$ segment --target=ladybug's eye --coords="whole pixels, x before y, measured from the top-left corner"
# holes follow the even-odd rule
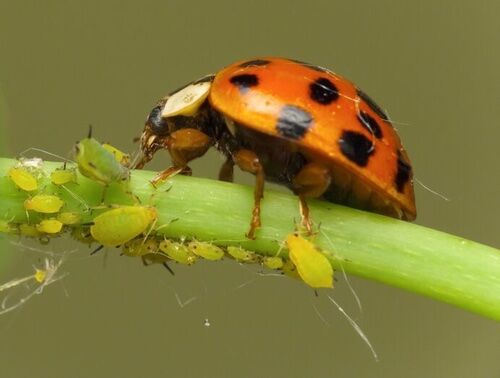
[[[151,128],[152,132],[156,135],[164,135],[168,134],[168,126],[165,120],[161,117],[162,107],[160,104],[151,110],[146,122]]]

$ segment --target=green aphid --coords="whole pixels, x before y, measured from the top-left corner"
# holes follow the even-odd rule
[[[191,252],[198,256],[208,260],[214,261],[221,260],[224,255],[224,251],[219,247],[210,243],[196,241],[192,241],[187,244],[187,246]]]
[[[143,257],[147,255],[158,253],[159,249],[159,242],[153,238],[148,239],[144,241],[144,238],[138,238],[140,239],[135,239],[128,242],[122,245],[122,255],[133,257]]]
[[[40,223],[36,225],[36,228],[39,232],[47,234],[55,234],[59,233],[62,229],[63,225],[59,220],[55,219],[45,219],[40,222]]]
[[[160,251],[164,252],[169,258],[179,263],[187,265],[191,265],[196,262],[197,257],[190,250],[187,246],[181,243],[175,242],[168,240],[164,240],[159,244]]]
[[[42,234],[35,226],[27,224],[20,224],[19,229],[19,231],[22,236],[31,237],[38,237],[42,236]]]
[[[76,175],[76,170],[73,168],[61,168],[55,170],[51,172],[50,178],[52,183],[59,186],[61,185],[65,185],[71,183],[76,183],[77,176]]]
[[[16,186],[25,191],[29,192],[34,191],[38,189],[38,182],[36,176],[27,169],[23,167],[14,167],[9,169],[8,173],[8,177],[13,181]]]
[[[257,258],[255,254],[240,247],[232,246],[228,246],[227,249],[228,254],[238,261],[241,262],[253,262],[257,261]]]
[[[262,262],[264,266],[270,269],[275,270],[280,269],[283,267],[284,263],[282,258],[277,256],[267,256],[265,257],[264,257]]]
[[[152,226],[157,219],[158,215],[157,211],[154,207],[140,206],[124,206],[104,212],[93,219],[93,224],[90,228],[90,233],[95,240],[104,246],[108,246],[113,247],[122,245],[132,240],[138,236],[149,231]]]
[[[39,213],[43,213],[50,214],[59,212],[64,205],[64,201],[55,195],[43,194],[38,194],[34,196],[25,200],[24,205],[25,209],[34,211]]]
[[[114,153],[110,152],[109,148],[105,147],[91,136],[91,132],[89,132],[89,136],[76,144],[75,149],[75,157],[80,173],[92,180],[100,183],[106,186],[112,183],[126,181],[129,179],[129,169],[120,163],[116,158]]]
[[[73,212],[63,212],[58,214],[57,219],[59,221],[65,225],[73,225],[77,224],[81,221],[81,217],[80,214]]]

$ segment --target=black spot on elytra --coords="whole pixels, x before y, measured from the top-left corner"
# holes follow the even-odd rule
[[[325,78],[320,78],[315,81],[309,85],[309,94],[312,100],[318,103],[323,105],[327,105],[338,99],[339,93],[337,88],[329,79]]]
[[[270,62],[269,60],[255,59],[256,60],[251,60],[243,63],[238,66],[244,68],[249,67],[255,67],[268,65]]]
[[[399,193],[404,191],[404,187],[410,178],[412,169],[410,164],[405,160],[400,151],[398,151],[397,172],[395,178],[395,185]]]
[[[250,88],[258,85],[259,81],[257,76],[253,74],[239,74],[241,75],[236,75],[230,78],[230,82],[238,87],[241,93],[246,93]]]
[[[310,113],[296,106],[292,105],[287,105],[282,108],[280,113],[276,127],[279,134],[285,137],[293,139],[298,139],[304,136],[310,127],[313,119]]]
[[[382,138],[382,132],[380,127],[376,120],[368,114],[368,113],[361,110],[360,113],[358,113],[357,117],[363,127],[365,128],[373,135],[378,139]]]
[[[388,121],[388,119],[387,115],[383,109],[369,96],[364,92],[358,88],[357,89],[357,94],[378,116],[387,121]]]
[[[338,142],[340,147],[340,149],[344,156],[359,166],[363,167],[367,165],[369,157],[374,153],[374,148],[372,143],[367,137],[360,133],[352,131],[344,131],[341,137]]]
[[[315,65],[305,62],[299,60],[289,59],[289,60],[293,62],[301,65],[305,67],[313,70],[319,72],[327,73],[331,73],[331,71],[323,67]]]
[[[162,105],[157,105],[159,106],[154,107],[150,113],[146,122],[151,128],[153,134],[158,135],[166,135],[168,132],[168,126],[165,120],[161,116],[162,109]]]

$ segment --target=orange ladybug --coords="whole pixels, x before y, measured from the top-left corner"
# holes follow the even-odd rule
[[[213,145],[228,158],[220,170],[219,179],[232,182],[234,165],[256,176],[254,210],[247,238],[253,238],[260,223],[260,203],[263,196],[264,182],[268,180],[285,185],[298,195],[303,225],[311,232],[311,227],[306,198],[318,198],[406,220],[414,220],[416,215],[411,164],[398,136],[384,111],[371,98],[352,83],[325,68],[290,59],[265,57],[233,63],[219,72],[193,82],[163,97],[149,114],[141,139],[142,160],[137,167],[142,168],[159,149],[168,149],[174,165],[157,175],[153,183],[163,180],[176,173],[190,174],[189,162],[203,155]]]

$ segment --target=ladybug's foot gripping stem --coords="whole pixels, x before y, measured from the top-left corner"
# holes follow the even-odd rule
[[[299,207],[301,218],[301,224],[306,229],[308,234],[312,235],[312,222],[310,218],[309,209],[305,198],[320,198],[330,185],[331,181],[331,175],[329,170],[325,167],[316,163],[308,163],[297,173],[293,180],[293,188],[295,193],[299,195]]]
[[[192,175],[191,174],[191,170],[188,166],[182,167],[178,167],[174,166],[160,172],[150,181],[153,186],[156,187],[160,183],[178,174]]]
[[[254,190],[254,205],[252,213],[252,218],[249,231],[246,235],[248,239],[255,239],[255,231],[261,226],[260,213],[260,204],[263,197],[265,174],[262,166],[257,155],[253,151],[242,149],[233,154],[233,162],[242,170],[254,174],[256,177],[256,182]]]

